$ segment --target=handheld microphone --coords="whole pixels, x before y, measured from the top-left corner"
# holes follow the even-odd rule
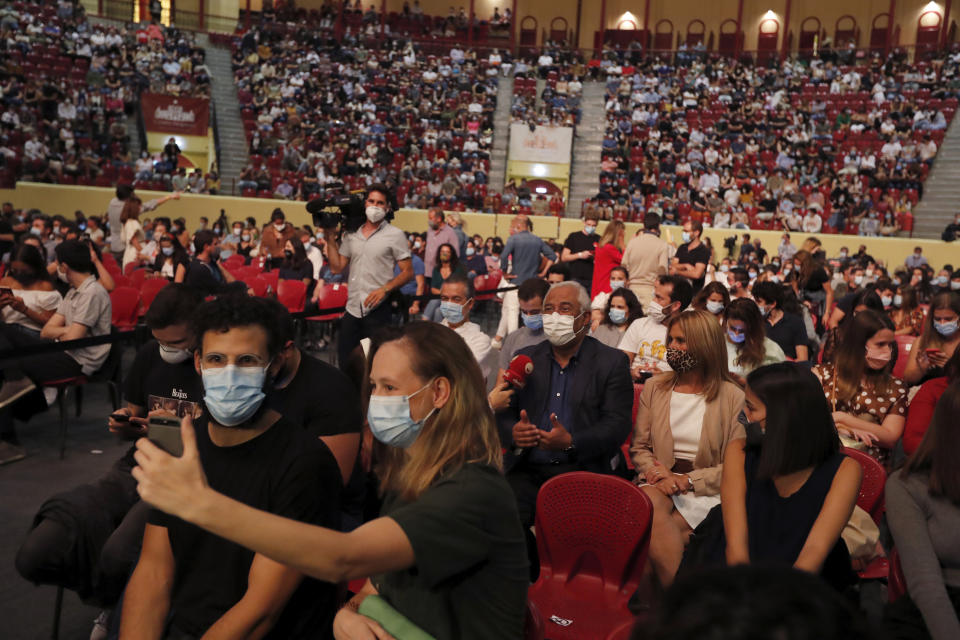
[[[520,354],[513,357],[504,373],[504,380],[514,388],[519,390],[524,388],[527,380],[528,376],[532,374],[534,367],[531,358],[528,356]]]

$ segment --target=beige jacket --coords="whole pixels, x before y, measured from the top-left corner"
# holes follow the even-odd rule
[[[745,431],[738,417],[744,406],[744,392],[733,382],[724,382],[717,397],[706,405],[699,446],[694,463],[694,470],[688,474],[693,482],[695,495],[717,495],[720,490],[722,463],[727,445],[731,440],[745,438]],[[671,390],[669,384],[672,374],[662,374],[653,378],[645,384],[640,396],[633,438],[630,450],[633,462],[641,477],[656,459],[669,469],[675,464],[673,440],[670,424],[670,406]]]

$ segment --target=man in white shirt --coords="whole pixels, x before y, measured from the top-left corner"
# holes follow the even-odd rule
[[[902,147],[897,138],[893,138],[881,147],[881,156],[883,160],[892,160],[896,159],[902,149]]]
[[[822,221],[821,217],[811,210],[808,210],[802,221],[802,228],[805,233],[819,233],[822,228]]]
[[[631,360],[631,372],[634,379],[646,378],[647,375],[672,370],[666,361],[667,325],[672,317],[684,311],[692,300],[693,290],[689,280],[679,276],[660,276],[654,287],[654,297],[646,311],[647,316],[634,321],[626,331],[618,348],[626,353]]]
[[[440,295],[440,312],[443,317],[441,324],[454,330],[465,342],[470,349],[482,371],[485,380],[489,381],[491,374],[496,372],[496,353],[492,350],[490,338],[482,330],[479,325],[470,321],[469,316],[474,304],[474,295],[472,283],[465,275],[453,274],[442,284]]]

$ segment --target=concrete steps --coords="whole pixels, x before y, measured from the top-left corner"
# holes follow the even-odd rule
[[[493,144],[490,160],[489,191],[502,192],[506,182],[507,160],[511,119],[510,114],[512,103],[514,82],[512,77],[499,77],[498,82],[497,106],[494,118],[494,129]]]
[[[602,144],[606,123],[604,104],[605,86],[603,82],[585,81],[583,85],[583,93],[581,103],[582,111],[581,122],[576,128],[576,135],[573,146],[573,163],[571,169],[570,195],[564,217],[580,218],[583,201],[598,193],[599,185],[599,173]]]
[[[239,191],[235,188],[236,181],[248,161],[248,150],[240,113],[240,107],[234,82],[229,49],[211,45],[205,34],[197,34],[198,43],[206,49],[206,64],[210,70],[213,98],[220,144],[220,155],[218,159],[223,195],[239,195]]]
[[[914,212],[914,237],[939,238],[942,231],[949,224],[960,207],[960,131],[959,118],[955,117],[948,129],[946,135],[935,159],[933,167],[924,185],[924,195]]]

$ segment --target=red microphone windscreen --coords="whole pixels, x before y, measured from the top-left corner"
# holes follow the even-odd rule
[[[532,373],[534,368],[533,363],[530,357],[521,354],[514,356],[510,362],[508,368],[504,373],[504,379],[511,385],[516,388],[520,389],[524,388],[528,376]]]

